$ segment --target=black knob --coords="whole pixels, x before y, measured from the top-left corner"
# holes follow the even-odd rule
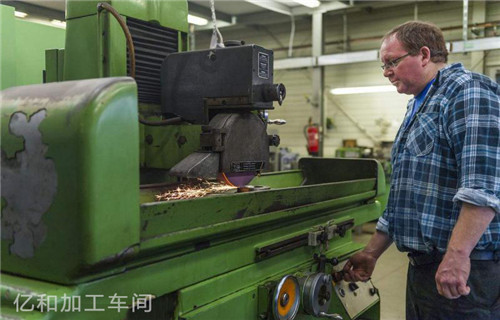
[[[339,288],[338,293],[339,291],[339,295],[342,297],[345,297],[345,290],[343,288]]]
[[[264,85],[262,86],[262,90],[263,98],[264,102],[278,101],[279,105],[281,105],[286,96],[286,90],[285,86],[281,83],[279,84],[270,84]]]
[[[285,86],[281,83],[277,85],[278,97],[278,101],[279,105],[282,105],[282,103],[286,96],[286,90]]]
[[[331,258],[329,261],[331,265],[332,263],[332,266],[334,266],[338,265],[339,261],[338,259],[334,257],[335,258]]]
[[[354,292],[354,291],[358,289],[359,287],[356,283],[352,282],[351,281],[348,286],[350,290]]]
[[[269,140],[269,145],[272,146],[277,146],[275,147],[279,146],[280,142],[280,138],[279,135],[273,134],[268,136]]]

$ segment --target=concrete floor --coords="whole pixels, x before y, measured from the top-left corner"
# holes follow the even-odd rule
[[[399,252],[394,244],[379,258],[372,277],[373,285],[378,288],[381,298],[381,320],[405,320],[405,303],[406,277],[408,265],[408,259],[405,253]],[[368,223],[364,225],[360,234],[355,234],[353,239],[357,242],[367,243],[371,237],[371,235],[375,230],[375,223]]]

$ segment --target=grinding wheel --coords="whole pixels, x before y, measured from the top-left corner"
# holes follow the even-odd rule
[[[229,174],[223,173],[219,174],[218,179],[221,182],[227,184],[231,186],[240,187],[247,185],[254,178],[256,174],[252,172],[245,172],[241,173],[227,173]]]
[[[223,114],[216,115],[210,122],[209,126],[217,132],[223,133],[221,139],[221,145],[223,149],[220,153],[220,172],[218,176],[218,180],[233,186],[240,187],[248,184],[266,165],[269,160],[269,141],[266,130],[267,124],[255,114],[248,112]]]

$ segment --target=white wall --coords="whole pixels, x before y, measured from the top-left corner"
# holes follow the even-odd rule
[[[369,136],[384,140],[392,140],[404,115],[409,96],[392,93],[365,94],[334,96],[328,93],[328,88],[358,86],[383,85],[389,84],[382,74],[379,62],[365,62],[325,67],[325,85],[327,116],[332,118],[335,128],[327,131],[325,137],[325,156],[333,156],[336,148],[342,145],[342,139],[357,139],[359,145],[372,146],[373,142]],[[307,102],[312,90],[312,69],[275,70],[274,83],[283,82],[287,89],[287,97],[282,107],[276,105],[276,109],[270,112],[270,118],[282,118],[287,120],[287,125],[271,128],[277,130],[281,138],[281,145],[306,156],[305,141],[303,129],[313,112],[313,107]],[[347,33],[350,40],[348,51],[378,49],[381,36],[393,27],[406,21],[414,19],[415,1],[407,4],[347,13]],[[288,47],[290,31],[290,22],[261,27],[240,25],[236,27],[220,29],[225,39],[238,39],[257,44],[270,49],[275,49],[275,59],[285,58],[288,52],[282,48]],[[418,3],[418,19],[432,22],[442,28],[459,27],[453,30],[444,31],[445,41],[459,41],[462,37],[462,1],[430,1]],[[342,41],[344,37],[343,12],[331,12],[324,15],[325,43],[325,54],[345,52],[343,43],[327,44]],[[311,30],[311,17],[301,17],[296,20],[296,32],[293,45],[307,47],[293,50],[293,57],[311,56]],[[484,73],[492,78],[500,67],[500,50],[492,50],[485,53],[479,64],[484,64]],[[487,1],[485,5],[485,18],[487,22],[500,20],[500,1]],[[472,68],[470,54],[450,54],[449,63],[462,62],[466,68]],[[211,32],[205,31],[196,33],[197,49],[207,48]],[[376,119],[382,119],[394,125],[388,128],[388,132],[383,135],[380,127],[376,125]],[[472,23],[474,5],[469,2],[469,23]],[[359,125],[354,124],[336,105],[340,105]],[[493,33],[494,29],[488,29],[489,36]],[[473,39],[474,35],[469,31],[469,38]],[[368,135],[358,127],[364,128]]]

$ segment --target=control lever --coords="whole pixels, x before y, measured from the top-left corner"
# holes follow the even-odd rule
[[[282,119],[268,119],[267,122],[267,124],[282,125],[286,124],[286,120]]]
[[[319,314],[319,318],[320,317],[331,319],[338,320],[343,320],[343,318],[338,314],[328,314],[324,312],[320,312]]]
[[[332,274],[333,281],[337,283],[338,282],[342,281],[344,279],[344,275],[345,273],[342,269],[341,271],[335,272]]]
[[[339,260],[338,259],[334,257],[329,259],[324,254],[318,255],[316,252],[313,256],[313,259],[320,264],[318,266],[318,271],[321,272],[325,272],[325,268],[327,263],[331,264],[332,266],[336,266],[339,262]]]

